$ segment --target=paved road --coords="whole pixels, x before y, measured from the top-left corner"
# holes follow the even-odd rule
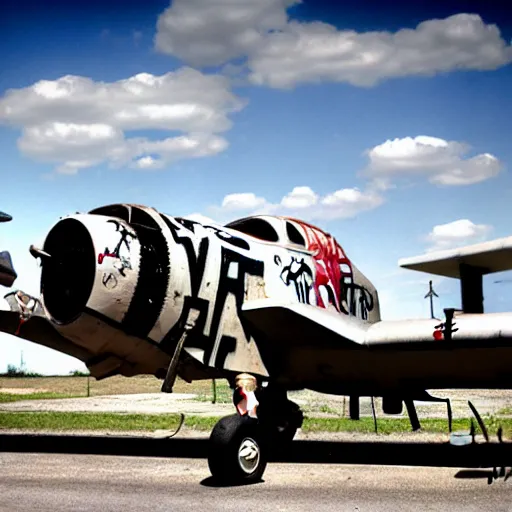
[[[108,511],[139,512],[216,510],[229,511],[324,511],[414,511],[421,510],[512,511],[512,479],[488,484],[486,471],[467,470],[463,473],[453,468],[442,468],[336,465],[290,464],[274,463],[269,465],[265,474],[265,482],[245,487],[218,488],[209,483],[207,463],[204,459],[178,459],[93,455],[10,453],[0,453],[0,511]]]

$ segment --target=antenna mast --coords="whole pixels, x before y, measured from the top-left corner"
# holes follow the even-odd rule
[[[429,298],[430,300],[430,306],[431,318],[434,319],[433,299],[435,295],[435,297],[439,297],[435,291],[433,290],[432,281],[431,279],[429,282],[429,290],[427,294],[426,294],[424,298]]]

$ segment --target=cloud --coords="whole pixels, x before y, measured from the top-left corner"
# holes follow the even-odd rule
[[[286,8],[298,2],[294,0],[173,0],[170,6],[158,17],[156,34],[154,40],[156,49],[161,52],[175,56],[194,66],[215,66],[254,52],[270,31],[285,28],[287,23]]]
[[[310,187],[304,186],[299,187],[295,187],[290,193],[283,197],[281,201],[281,205],[286,208],[296,209],[303,208],[307,208],[317,204],[318,200],[318,196]]]
[[[369,163],[363,174],[367,176],[378,180],[380,184],[390,181],[392,177],[427,176],[431,183],[444,186],[469,185],[483,181],[495,176],[502,170],[502,163],[493,155],[486,153],[467,158],[470,147],[462,143],[428,136],[397,138],[385,142],[367,151]]]
[[[350,83],[355,86],[370,87],[386,79],[408,76],[431,76],[439,73],[460,70],[492,70],[512,62],[512,47],[501,38],[499,29],[494,25],[486,25],[479,15],[457,14],[444,19],[435,19],[422,22],[414,29],[402,29],[394,33],[384,31],[359,33],[352,30],[338,30],[333,26],[322,22],[306,23],[290,22],[284,31],[269,34],[255,52],[249,56],[249,66],[252,71],[250,78],[253,83],[279,88],[289,88],[301,83],[325,81]]]
[[[189,214],[183,217],[192,221],[198,222],[202,224],[214,224],[217,222],[211,218],[204,215],[196,212],[196,213]]]
[[[19,150],[38,161],[57,163],[57,172],[72,174],[79,170],[106,162],[113,166],[129,166],[140,169],[156,169],[164,167],[179,159],[214,155],[225,150],[229,144],[219,134],[230,129],[232,125],[229,115],[242,109],[245,103],[230,91],[228,78],[217,75],[208,75],[190,68],[182,68],[159,76],[143,73],[112,83],[97,82],[85,77],[67,75],[55,80],[42,80],[26,88],[9,90],[0,100],[0,122],[21,128],[22,134],[18,142]],[[128,135],[135,130],[156,130],[162,138],[154,139]]]
[[[212,214],[226,222],[235,218],[243,212],[244,215],[279,215],[297,217],[306,220],[319,220],[342,219],[354,217],[363,212],[371,210],[379,206],[384,202],[384,198],[377,193],[370,190],[362,191],[356,188],[341,189],[328,194],[322,197],[315,193],[309,186],[297,186],[277,203],[273,203],[252,193],[243,193],[226,195],[221,205],[211,207]]]
[[[249,78],[252,83],[278,88],[291,88],[300,83],[312,83],[321,81],[344,82],[357,86],[370,87],[386,79],[408,76],[427,76],[458,70],[493,70],[512,62],[512,47],[504,41],[497,26],[485,23],[479,15],[462,13],[442,19],[426,20],[412,29],[401,29],[396,32],[382,31],[359,32],[352,30],[342,30],[321,21],[297,22],[288,18],[287,9],[300,2],[292,0],[210,0],[174,0],[158,19],[155,46],[159,51],[173,55],[195,66],[219,65],[235,60],[244,60],[249,70]]]
[[[222,208],[228,211],[253,210],[264,205],[266,201],[264,198],[258,197],[253,193],[233,193],[225,196],[222,203]]]
[[[426,239],[431,245],[429,251],[448,249],[484,241],[492,230],[492,226],[483,224],[475,224],[468,219],[461,219],[449,223],[434,226],[431,232],[427,235]]]

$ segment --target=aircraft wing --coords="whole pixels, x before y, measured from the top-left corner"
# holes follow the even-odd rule
[[[48,320],[39,316],[34,316],[23,323],[20,329],[19,337],[56,350],[60,351],[85,362],[92,358],[92,354],[63,337],[55,330]],[[14,336],[20,320],[19,314],[13,311],[0,311],[0,331]]]
[[[22,338],[59,351],[85,362],[89,361],[93,356],[93,354],[62,336],[51,324],[46,318],[38,300],[20,292],[12,292],[4,296],[11,308],[11,311],[0,310],[0,332],[18,336]],[[31,306],[31,313],[27,320],[20,324],[20,313],[24,305]],[[16,333],[19,327],[19,331],[16,335]]]
[[[259,299],[244,303],[242,307],[243,316],[268,338],[289,346],[306,346],[311,344],[325,346],[364,347],[367,331],[371,324],[363,322],[355,318],[340,314],[339,312],[300,303],[293,304],[280,302],[272,299]]]
[[[393,347],[422,344],[423,348],[442,349],[455,344],[459,347],[469,347],[512,346],[512,313],[467,314],[460,312],[455,312],[451,325],[440,319],[423,319],[388,321],[370,323],[334,311],[318,308],[305,304],[285,304],[269,299],[247,302],[243,307],[243,315],[270,340],[277,340],[289,346],[310,346],[361,349]],[[451,329],[448,335],[446,329]]]

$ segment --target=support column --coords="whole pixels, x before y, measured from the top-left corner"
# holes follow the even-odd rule
[[[464,264],[460,264],[459,268],[460,274],[462,309],[465,313],[484,313],[483,296],[483,269]]]

